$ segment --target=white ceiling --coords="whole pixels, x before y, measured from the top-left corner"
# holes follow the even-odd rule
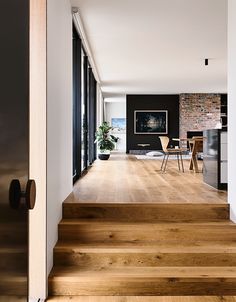
[[[80,11],[86,33],[100,77],[102,90],[105,95],[115,95],[145,93],[149,94],[156,93],[208,92],[226,92],[227,86],[227,0],[71,0],[72,6],[77,6]],[[204,58],[209,58],[209,65],[204,67]]]

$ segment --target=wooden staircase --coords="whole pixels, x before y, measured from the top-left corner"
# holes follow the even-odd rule
[[[236,225],[229,220],[229,209],[228,204],[93,204],[63,203],[63,218],[59,225],[59,239],[54,251],[54,266],[49,277],[49,296],[163,296],[206,295],[236,295]]]

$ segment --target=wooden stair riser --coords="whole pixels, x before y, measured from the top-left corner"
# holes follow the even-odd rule
[[[63,218],[74,218],[97,219],[109,220],[128,221],[148,221],[152,222],[165,221],[210,221],[225,220],[229,219],[229,204],[132,204],[83,204],[63,203]]]
[[[152,267],[157,266],[228,266],[236,266],[236,253],[172,253],[157,253],[139,252],[141,253],[133,252],[112,252],[108,253],[100,252],[84,252],[77,250],[62,251],[55,249],[54,252],[54,265],[59,266],[74,266],[92,268],[126,267],[131,266],[139,267],[148,266]]]
[[[68,282],[64,280],[49,280],[49,295],[85,295],[91,296],[100,295],[122,296],[123,295],[131,296],[135,295],[146,296],[159,296],[164,295],[168,296],[195,295],[236,295],[236,279],[230,280],[222,280],[221,278],[215,279],[214,278],[201,280],[173,278],[146,278],[146,281],[142,278],[138,279],[133,278],[129,280],[128,278],[107,279],[103,278],[101,273],[101,280],[94,280],[89,277],[86,279],[81,279],[77,281],[69,280]]]
[[[169,224],[161,225],[163,224],[124,224],[108,223],[110,224],[100,223],[95,224],[93,223],[82,224],[78,223],[64,223],[59,225],[59,239],[62,240],[77,241],[82,243],[97,242],[142,242],[147,241],[151,242],[156,241],[164,241],[168,242],[181,241],[224,241],[236,241],[236,225],[197,225],[191,224],[187,225]]]

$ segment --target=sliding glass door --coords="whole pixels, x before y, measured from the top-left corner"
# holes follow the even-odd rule
[[[88,126],[89,124],[88,133],[88,144],[89,148],[88,153],[88,161],[90,165],[93,163],[96,158],[97,154],[96,144],[94,143],[95,139],[96,126],[97,122],[96,115],[97,112],[96,107],[97,84],[95,79],[91,68],[89,68],[89,77],[88,75],[89,81],[89,85],[88,106]]]
[[[73,181],[75,182],[80,176],[82,167],[81,162],[81,153],[80,148],[82,139],[81,132],[81,121],[82,119],[81,108],[82,80],[82,74],[81,67],[82,63],[81,40],[74,26],[73,27]]]
[[[95,141],[96,121],[96,86],[97,84],[85,50],[84,49],[79,35],[75,26],[73,26],[73,178],[74,182],[78,179],[87,168],[93,163],[96,158],[96,150],[94,142]]]
[[[81,142],[82,140],[81,149],[81,163],[82,171],[84,171],[88,166],[88,140],[87,136],[88,132],[88,104],[87,100],[88,98],[88,75],[87,71],[88,67],[88,59],[83,49],[82,52],[82,62],[83,66],[82,73],[82,89],[81,108],[82,108],[81,113],[82,124],[81,133]]]

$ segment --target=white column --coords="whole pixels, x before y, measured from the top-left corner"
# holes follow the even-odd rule
[[[72,124],[73,120],[72,113],[72,17],[70,0],[47,0],[47,274],[49,274],[53,264],[53,250],[58,238],[58,224],[62,216],[62,203],[71,192],[73,188],[72,177]]]
[[[30,0],[30,162],[30,169],[29,174],[30,178],[35,180],[36,184],[36,201],[35,208],[29,212],[29,301],[38,301],[40,298],[45,300],[47,293],[46,253],[46,4],[47,0]]]
[[[228,142],[229,140],[228,149],[228,185],[229,189],[228,194],[228,200],[230,204],[231,212],[231,219],[236,222],[236,0],[228,0]]]

